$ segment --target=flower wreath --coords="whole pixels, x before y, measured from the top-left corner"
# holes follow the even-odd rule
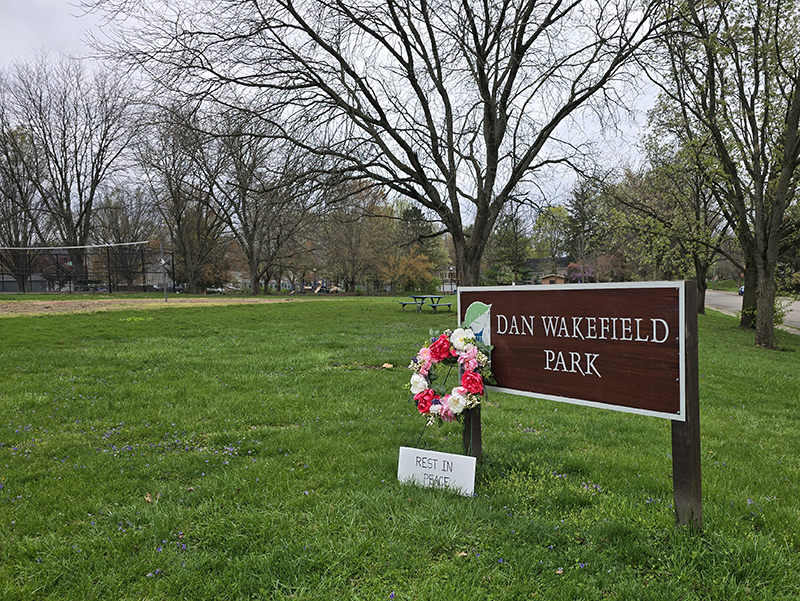
[[[410,389],[418,411],[427,418],[428,424],[432,424],[438,419],[448,422],[454,421],[466,410],[479,406],[484,390],[484,383],[494,383],[491,372],[489,354],[491,349],[477,340],[473,331],[468,328],[458,328],[454,331],[447,330],[439,336],[433,336],[428,344],[422,347],[408,367],[414,372],[410,381]],[[450,372],[456,365],[460,365],[461,374],[460,385],[447,392],[445,386]],[[448,366],[448,371],[442,383],[437,382],[439,376],[435,372],[439,365]]]

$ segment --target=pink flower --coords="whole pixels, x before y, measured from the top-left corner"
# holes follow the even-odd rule
[[[456,417],[450,408],[449,403],[451,396],[447,395],[441,399],[441,408],[439,412],[439,415],[442,420],[446,422],[451,422],[455,421]]]
[[[430,349],[426,347],[420,349],[417,357],[419,368],[419,373],[424,376],[427,376],[429,373],[433,362],[431,358]]]
[[[459,354],[458,361],[463,367],[465,371],[475,371],[478,366],[477,356],[478,352],[478,348],[474,345],[467,345],[464,351]]]

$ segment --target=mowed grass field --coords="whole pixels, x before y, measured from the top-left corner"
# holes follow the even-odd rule
[[[484,461],[478,465],[474,498],[397,484],[398,447],[416,444],[424,424],[407,397],[407,364],[431,331],[455,327],[455,315],[401,312],[395,298],[343,298],[254,305],[175,307],[0,318],[0,599],[416,599],[420,600],[551,599],[800,599],[800,337],[779,331],[780,352],[754,348],[752,333],[738,331],[736,319],[715,313],[700,317],[700,375],[704,529],[698,533],[674,527],[669,423],[664,420],[492,393],[482,412]],[[460,453],[460,426],[453,424],[425,430],[419,446]]]

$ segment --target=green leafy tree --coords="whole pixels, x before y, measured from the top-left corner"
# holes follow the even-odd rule
[[[621,182],[609,189],[619,209],[617,223],[629,233],[629,257],[639,265],[643,277],[662,278],[695,277],[698,283],[698,311],[704,314],[705,298],[709,268],[721,253],[733,258],[725,246],[729,233],[726,220],[708,184],[708,170],[703,164],[706,149],[677,141],[667,138],[669,143],[663,143],[665,132],[660,128],[645,143],[649,164],[639,172],[628,171]]]
[[[557,258],[566,256],[567,250],[567,243],[570,225],[570,216],[565,206],[551,206],[543,209],[537,216],[533,225],[531,238],[534,257],[545,261],[545,265],[549,271],[556,272]]]
[[[486,277],[487,283],[505,285],[524,282],[530,278],[530,270],[527,265],[527,261],[532,255],[530,229],[516,210],[515,212],[501,215],[498,220],[489,245]]]
[[[573,189],[568,207],[568,220],[566,227],[564,246],[567,255],[572,263],[571,276],[572,281],[588,282],[597,279],[598,274],[595,270],[595,265],[603,257],[602,263],[617,266],[613,269],[601,271],[601,275],[607,272],[610,281],[623,279],[621,260],[614,255],[619,251],[612,245],[611,227],[614,223],[610,200],[607,194],[606,177],[588,176],[580,178]]]
[[[775,274],[788,209],[795,201],[800,150],[800,42],[796,34],[800,13],[796,3],[779,0],[746,0],[741,2],[685,0],[663,4],[664,13],[674,20],[665,42],[661,65],[663,77],[658,80],[664,104],[671,104],[689,127],[696,127],[709,142],[709,148],[722,176],[710,182],[731,228],[737,236],[745,258],[745,290],[742,325],[748,326],[755,306],[756,345],[775,348],[774,320]]]

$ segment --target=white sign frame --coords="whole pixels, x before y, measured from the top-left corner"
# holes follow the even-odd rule
[[[570,290],[658,288],[676,289],[678,293],[679,311],[679,347],[678,356],[680,391],[679,408],[678,413],[668,413],[607,403],[600,403],[585,399],[563,396],[556,396],[547,394],[487,385],[485,389],[521,396],[629,413],[682,422],[686,421],[686,368],[685,364],[686,350],[686,337],[685,332],[686,316],[685,281],[647,281],[643,282],[625,282],[585,284],[533,285],[506,286],[458,287],[457,315],[462,315],[461,292],[509,292]]]

